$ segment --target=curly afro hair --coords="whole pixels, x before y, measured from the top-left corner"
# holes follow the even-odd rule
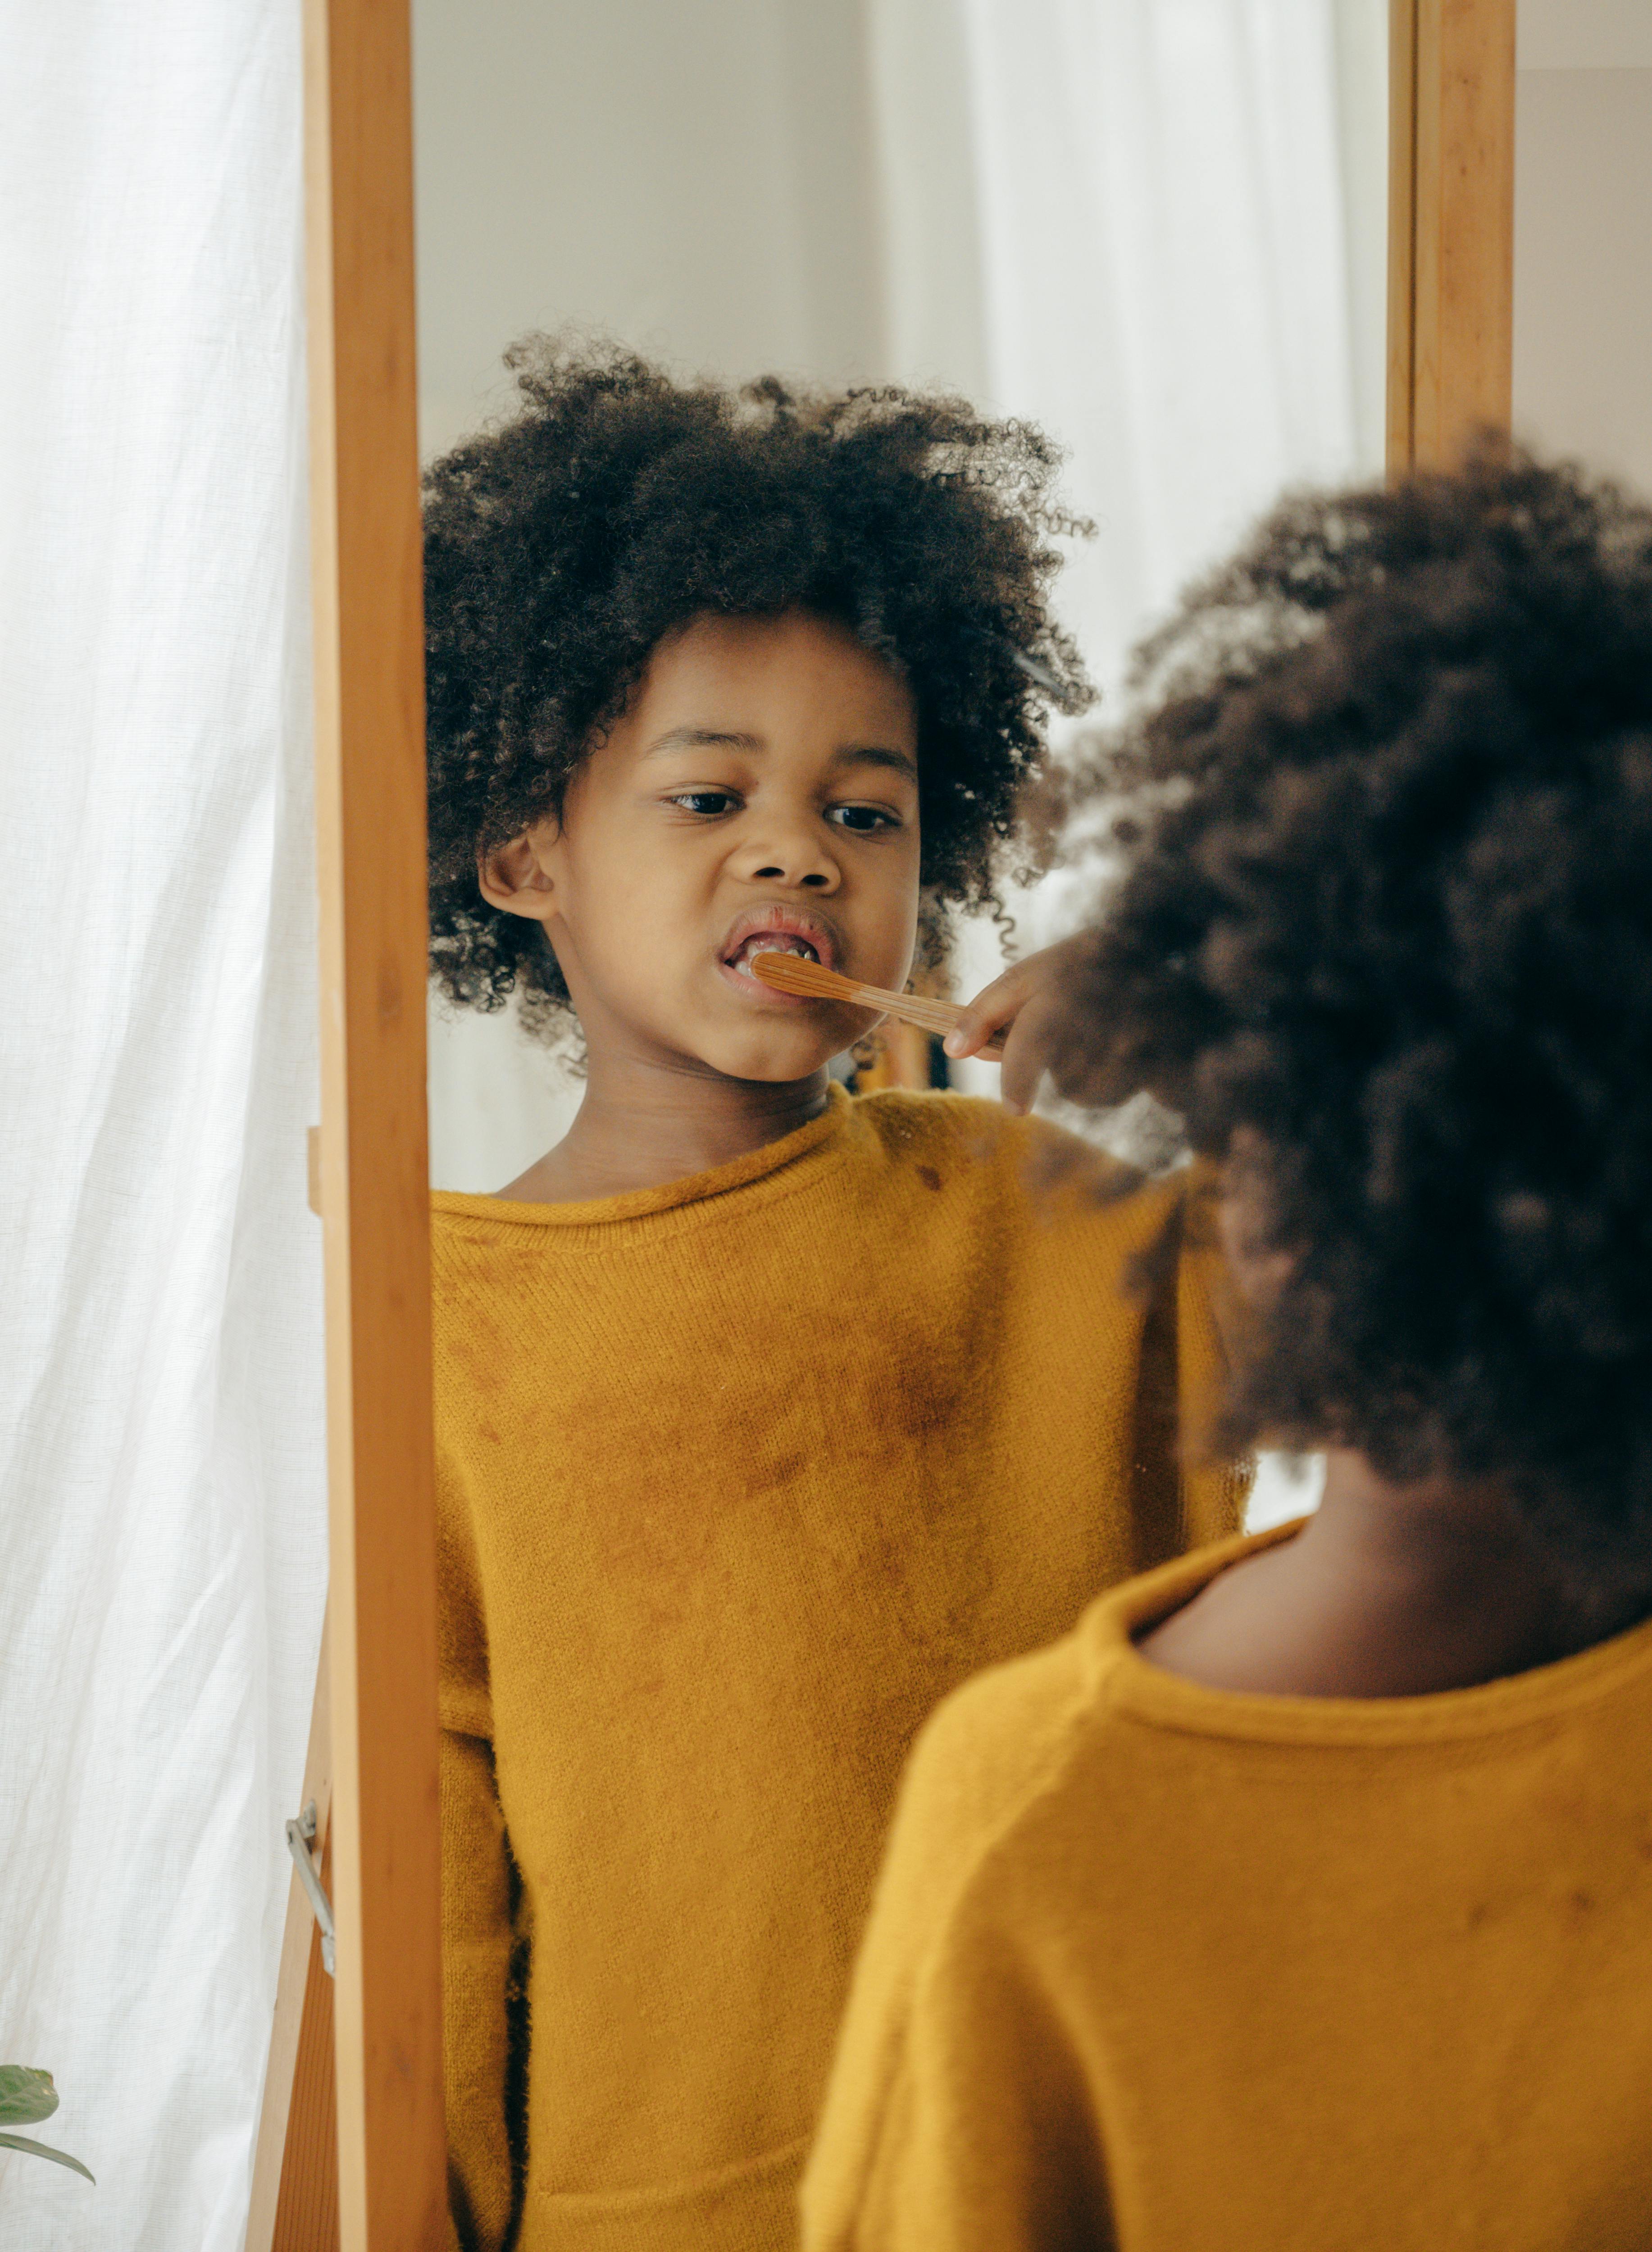
[[[989,901],[1002,851],[1015,834],[1017,792],[1040,761],[1048,709],[1082,710],[1091,693],[1072,645],[1049,619],[1045,589],[1059,562],[1048,535],[1085,529],[1051,502],[1057,450],[1033,428],[980,419],[961,401],[884,388],[812,396],[767,378],[736,393],[707,383],[684,385],[623,350],[532,337],[508,354],[521,400],[514,416],[458,447],[427,472],[425,530],[433,973],[451,1001],[489,1009],[519,989],[531,1018],[551,1022],[568,1005],[559,968],[538,926],[490,907],[477,887],[476,858],[559,809],[571,776],[623,710],[662,640],[700,615],[777,615],[798,608],[842,624],[907,681],[919,719],[922,881],[932,908]]]
[[[1093,1102],[1116,1102],[1145,1086],[1182,1116],[1195,1149],[1235,1160],[1252,1244],[1287,1272],[1239,1382],[1232,1435],[1358,1447],[1385,1477],[1497,1480],[1576,1591],[1609,1608],[1652,1587],[1652,513],[1620,494],[1485,440],[1461,475],[1284,504],[1233,562],[1204,582],[1137,660],[1135,718],[1094,756],[1087,782],[1124,794],[1119,880],[1075,984],[1065,1075]]]

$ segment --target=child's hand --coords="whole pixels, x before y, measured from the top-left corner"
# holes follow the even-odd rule
[[[1061,1059],[1068,1046],[1065,1032],[1070,1004],[1064,996],[1067,980],[1094,942],[1087,931],[1035,953],[1006,970],[970,1002],[959,1023],[944,1039],[947,1055],[961,1060],[975,1053],[996,1032],[1006,1032],[1000,1096],[1005,1107],[1018,1116],[1029,1110],[1045,1071],[1052,1071],[1061,1091]]]

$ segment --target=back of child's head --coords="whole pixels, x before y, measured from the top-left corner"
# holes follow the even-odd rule
[[[1579,1591],[1614,1613],[1652,1585],[1652,513],[1611,489],[1488,446],[1461,476],[1285,504],[1235,561],[1196,588],[1138,664],[1139,716],[1098,757],[1095,780],[1133,801],[1120,832],[1123,869],[1076,996],[1067,1076],[1104,1103],[1147,1086],[1183,1115],[1194,1148],[1230,1160],[1250,1241],[1278,1277],[1239,1390],[1235,1435],[1359,1448],[1385,1477],[1497,1482]]]
[[[795,392],[771,378],[736,393],[708,382],[684,384],[628,352],[539,338],[510,354],[520,399],[515,414],[457,448],[427,472],[425,510],[433,969],[451,1000],[496,1007],[515,988],[538,1016],[566,1005],[561,972],[538,925],[489,906],[477,886],[477,858],[560,810],[569,781],[639,685],[659,644],[700,616],[774,617],[802,610],[841,625],[905,679],[918,712],[922,882],[933,903],[969,905],[989,899],[1022,784],[1039,761],[1049,705],[1081,709],[1089,693],[1073,650],[1048,616],[1045,592],[1059,560],[1047,535],[1073,526],[1050,502],[1056,450],[1027,425],[982,420],[961,401],[885,388],[829,395]]]

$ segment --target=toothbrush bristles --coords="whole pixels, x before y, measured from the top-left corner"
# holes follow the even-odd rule
[[[750,975],[778,990],[802,997],[839,999],[885,1014],[934,1034],[945,1034],[966,1014],[960,1005],[930,997],[902,993],[856,982],[809,958],[777,949],[763,950],[747,958],[745,967]],[[1003,1035],[999,1033],[979,1052],[984,1060],[998,1060],[1003,1053]]]
[[[806,996],[845,998],[857,995],[863,990],[855,983],[809,957],[777,949],[764,949],[749,957],[746,965],[749,974],[776,989]]]

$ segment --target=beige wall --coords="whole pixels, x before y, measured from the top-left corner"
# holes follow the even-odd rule
[[[413,0],[422,441],[427,455],[448,445],[501,397],[499,355],[524,330],[572,323],[604,330],[685,366],[747,374],[771,368],[839,383],[887,372],[869,65],[862,0]]]
[[[1652,496],[1652,0],[1520,0],[1517,125],[1514,414],[1517,432],[1546,450],[1579,456],[1592,467],[1623,476]]]

